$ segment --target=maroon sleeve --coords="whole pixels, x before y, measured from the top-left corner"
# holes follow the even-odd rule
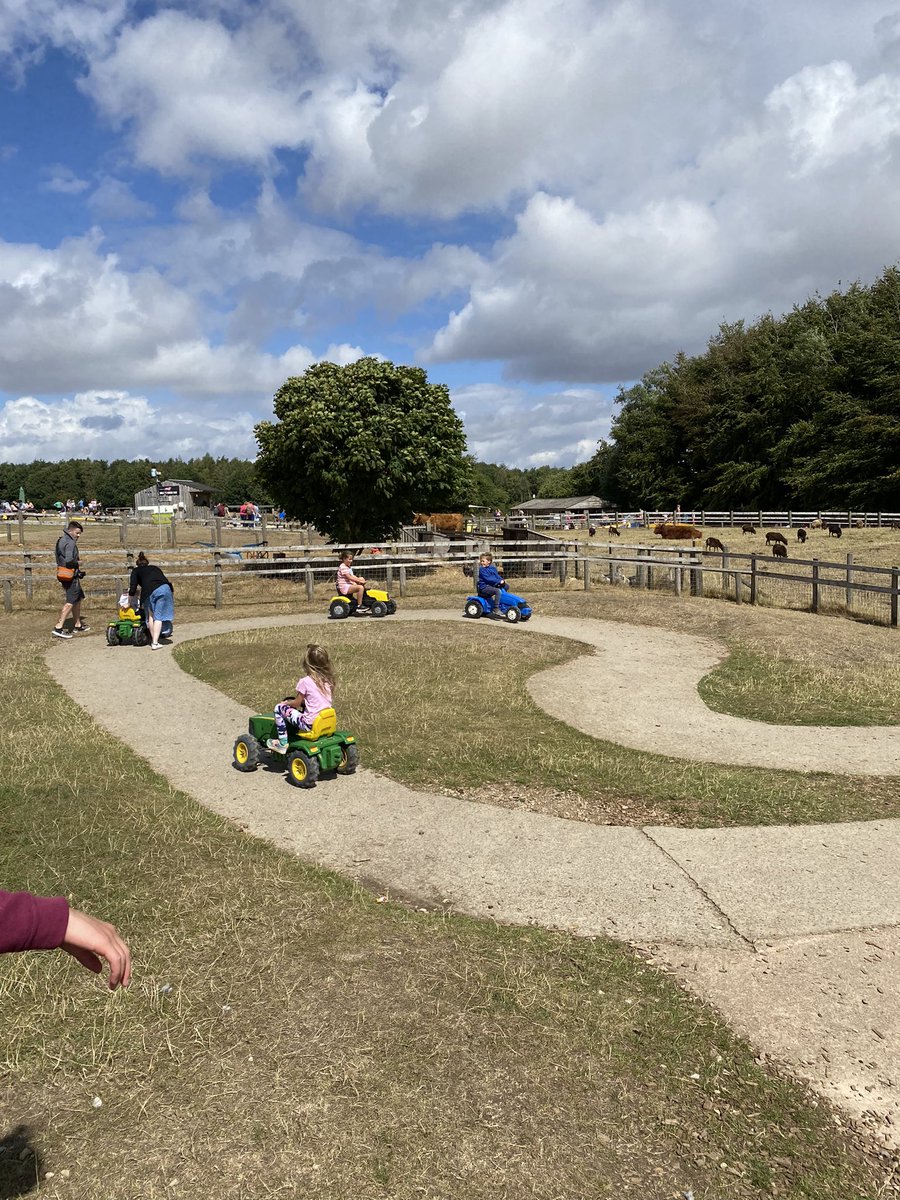
[[[32,949],[53,949],[59,947],[64,939],[68,922],[69,908],[67,900],[63,897],[46,898],[38,897],[26,892],[14,893],[0,891],[0,953]]]

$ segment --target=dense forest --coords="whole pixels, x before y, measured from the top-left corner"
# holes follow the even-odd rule
[[[779,319],[768,314],[752,325],[722,325],[701,356],[681,356],[648,372],[638,384],[621,392],[609,443],[602,443],[590,462],[575,468],[586,488],[622,507],[701,507],[706,508],[834,506],[897,511],[900,507],[900,270],[892,266],[869,287],[858,284],[825,297],[816,296]]]
[[[22,487],[26,498],[39,509],[52,507],[56,502],[97,500],[104,508],[131,507],[136,492],[151,485],[150,467],[156,467],[163,479],[187,479],[201,482],[215,489],[216,497],[231,507],[249,499],[266,505],[271,499],[257,481],[253,462],[240,459],[214,458],[208,455],[203,457],[162,461],[69,459],[58,462],[37,461],[27,464],[0,463],[0,500],[17,501]],[[471,494],[458,499],[458,507],[474,504],[505,510],[535,495],[547,497],[572,494],[573,470],[546,467],[522,469],[471,461],[474,481]]]

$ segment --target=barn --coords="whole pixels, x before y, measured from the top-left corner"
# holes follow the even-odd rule
[[[190,480],[167,479],[159,481],[135,494],[134,501],[134,515],[137,520],[153,520],[156,514],[173,514],[180,518],[191,519],[208,519],[211,515],[212,497],[218,490],[205,484]]]

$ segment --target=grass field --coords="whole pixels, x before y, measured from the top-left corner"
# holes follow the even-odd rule
[[[177,652],[182,665],[249,707],[264,711],[293,684],[306,637],[323,639],[339,663],[341,718],[360,736],[367,764],[407,783],[474,799],[600,823],[702,825],[809,823],[900,815],[900,779],[783,772],[670,759],[595,740],[548,716],[530,700],[524,684],[532,673],[587,652],[583,644],[528,633],[492,641],[484,624],[459,620],[435,630],[393,622],[332,624],[314,632],[290,630],[254,631],[186,645]],[[900,677],[896,632],[835,619],[744,608],[709,601],[675,600],[648,593],[604,589],[589,595],[579,591],[540,594],[539,611],[649,624],[721,637],[733,654],[703,682],[703,694],[714,708],[781,723],[861,724],[895,722],[900,714]],[[390,680],[387,693],[371,684],[375,680]],[[812,636],[826,627],[828,638]]]
[[[72,896],[77,905],[116,921],[134,948],[136,981],[126,994],[110,995],[90,976],[56,954],[9,956],[0,962],[0,1003],[4,1016],[0,1195],[38,1194],[89,1200],[276,1197],[582,1200],[662,1200],[692,1190],[695,1200],[742,1200],[765,1195],[822,1200],[875,1200],[889,1189],[888,1167],[861,1139],[839,1128],[827,1107],[769,1070],[710,1011],[624,946],[405,910],[375,901],[332,875],[309,868],[200,809],[98,728],[51,681],[36,650],[46,643],[46,621],[40,616],[3,619],[0,664],[0,813],[4,886]],[[552,643],[550,654],[571,653],[571,646]]]

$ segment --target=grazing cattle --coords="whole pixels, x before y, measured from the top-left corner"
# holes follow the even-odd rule
[[[654,526],[654,533],[667,540],[698,539],[702,537],[702,531],[696,527],[691,525],[672,523],[665,522]]]
[[[742,524],[742,534],[751,534],[755,535],[757,531],[755,526],[751,524]]]
[[[824,526],[830,536],[838,537],[838,538],[842,537],[842,530],[841,526],[835,523],[829,523]]]
[[[788,557],[786,544],[779,542],[772,543],[772,551],[773,557],[787,558]]]
[[[769,545],[773,543],[780,543],[786,546],[787,544],[787,540],[784,535],[777,531],[768,531],[765,537],[766,545]]]
[[[415,513],[413,522],[414,526],[431,526],[434,531],[447,535],[464,533],[464,519],[462,513]]]
[[[796,530],[797,541],[802,544],[806,542],[807,538],[807,532],[805,528],[801,527]]]
[[[707,551],[718,551],[724,553],[726,552],[726,548],[719,539],[712,537],[708,537],[705,542],[705,547]]]

